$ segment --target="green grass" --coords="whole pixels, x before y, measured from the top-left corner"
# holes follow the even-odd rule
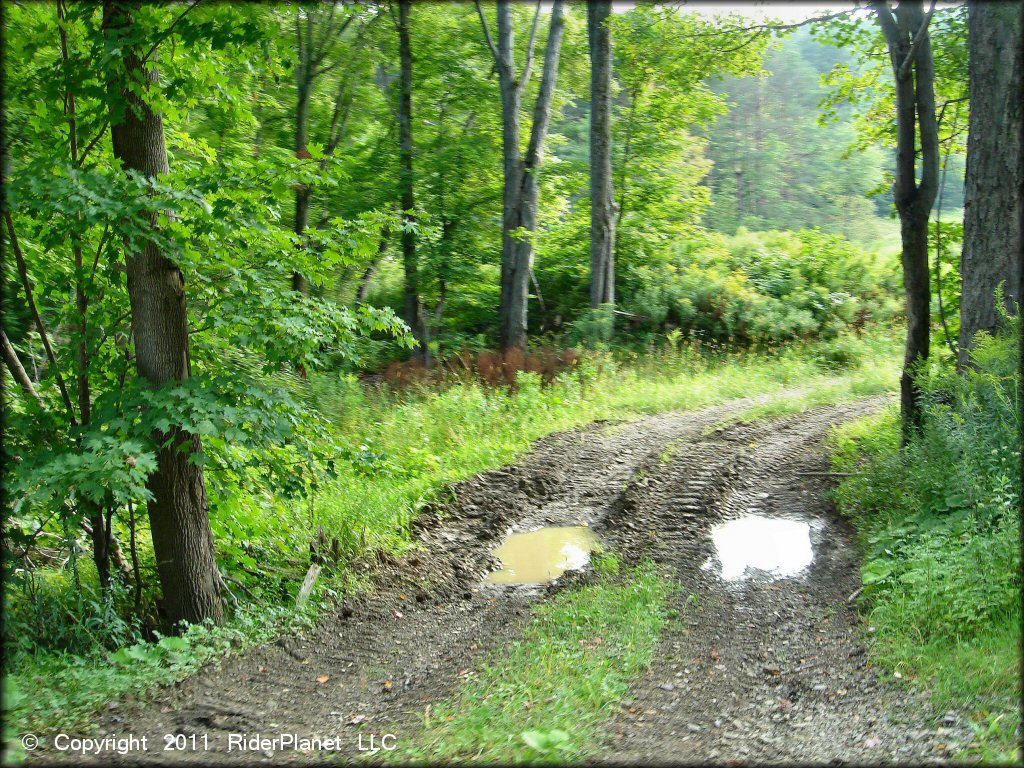
[[[884,669],[901,675],[902,683],[926,690],[937,715],[951,709],[966,716],[976,736],[960,758],[990,762],[1019,762],[1021,618],[1020,521],[1016,514],[1012,483],[1007,482],[1014,469],[1013,431],[993,414],[931,406],[924,435],[900,451],[897,408],[841,426],[833,434],[833,469],[847,475],[834,494],[840,509],[854,525],[865,553],[861,604],[869,630],[871,659]]]
[[[704,430],[706,435],[718,428],[739,424],[749,424],[760,420],[769,419],[805,412],[814,408],[846,402],[869,396],[892,391],[892,371],[886,367],[876,368],[860,368],[836,380],[812,383],[807,389],[789,397],[781,397],[751,407],[717,422]]]
[[[180,637],[166,637],[155,643],[139,642],[110,654],[96,652],[87,655],[47,652],[21,656],[18,667],[4,678],[4,765],[21,762],[25,756],[20,747],[20,736],[30,732],[39,736],[45,745],[55,733],[89,729],[94,725],[96,712],[127,695],[143,698],[158,687],[181,680],[193,674],[208,662],[216,661],[251,646],[266,642],[285,629],[301,631],[311,626],[317,611],[316,601],[312,600],[302,610],[273,606],[260,607],[259,612],[240,611],[223,627],[193,625]]]
[[[670,587],[649,562],[621,573],[613,555],[605,555],[594,562],[601,576],[597,584],[565,592],[533,609],[533,617],[520,639],[494,653],[467,676],[451,702],[424,713],[423,730],[411,739],[417,744],[391,756],[399,760],[459,761],[471,759],[485,763],[564,762],[581,760],[592,750],[613,707],[627,692],[630,682],[648,667],[658,638],[668,618],[664,605]]]

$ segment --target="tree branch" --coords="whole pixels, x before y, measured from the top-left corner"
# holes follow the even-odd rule
[[[58,0],[57,10],[60,32],[60,47],[65,89],[64,96],[64,110],[69,122],[69,143],[73,164],[79,165],[78,155],[77,120],[74,95],[72,91],[68,80],[69,58],[69,46],[67,32],[63,23],[66,19],[66,13],[64,4]]]
[[[50,342],[33,297],[26,264],[23,253],[18,242],[10,212],[5,209],[4,216],[10,239],[11,248],[15,255],[17,267],[26,296],[30,311],[50,362],[54,369],[56,380],[59,388],[72,425],[77,426],[78,422],[75,416],[73,405],[63,378],[61,374]]]
[[[530,36],[527,51],[526,59],[523,72],[519,82],[519,87],[525,87],[529,80],[532,65],[534,57],[535,45],[539,24],[541,5],[540,0],[538,0],[536,7]]]
[[[494,58],[497,67],[504,70],[504,64],[496,47],[493,41],[486,18],[484,14],[479,0],[473,0],[481,22],[486,42]]]
[[[313,69],[317,75],[326,73],[336,68],[342,62],[338,61],[325,67],[320,66],[324,59],[333,49],[333,43],[328,46],[326,38],[327,33],[325,31],[325,39],[318,54],[314,57]],[[342,35],[355,18],[354,16],[348,16],[341,24],[337,32],[331,31],[331,37]]]
[[[86,157],[104,135],[108,126],[108,122],[104,122],[104,123],[97,135],[92,139],[83,151],[78,162],[79,168],[83,165]]]
[[[947,322],[942,293],[941,266],[942,244],[942,232],[941,217],[945,184],[951,146],[946,149],[942,164],[942,173],[939,185],[938,198],[936,208],[936,245],[935,264],[936,294],[938,305],[938,309],[946,343],[954,357],[957,358],[958,354],[957,346],[951,338]],[[942,110],[943,115],[946,105],[944,104]],[[959,107],[956,114],[958,119],[959,113]],[[941,124],[941,115],[939,120]]]
[[[535,105],[534,116],[529,143],[525,159],[523,177],[535,171],[540,161],[540,155],[550,120],[550,108],[554,93],[560,51],[560,47],[564,26],[563,12],[564,8],[564,0],[555,0],[552,9],[548,39],[546,44],[544,65],[540,89]]]
[[[329,37],[332,37],[334,18],[337,6],[335,2],[328,2],[329,14],[325,22],[321,27],[321,33],[319,41],[314,46],[314,59],[321,60],[327,54]]]
[[[28,394],[36,401],[41,410],[46,410],[45,404],[33,385],[18,357],[16,352],[2,328],[0,328],[0,343],[5,361],[14,379],[22,388]]]
[[[896,51],[900,41],[900,34],[898,26],[888,6],[885,2],[876,1],[871,3],[871,7],[875,12],[880,27],[886,40],[893,66],[894,72],[898,71],[903,62],[895,60]]]
[[[297,9],[295,16],[295,28],[297,44],[298,59],[296,75],[297,81],[301,83],[304,77],[304,63],[305,57],[303,40],[300,14]]]
[[[185,9],[179,16],[175,18],[169,26],[156,40],[142,58],[143,63],[147,62],[162,42],[172,35],[174,29],[184,17],[202,2],[202,0],[195,0],[191,5],[187,5]]]
[[[928,27],[936,6],[936,0],[931,0],[929,9],[923,20],[920,28],[912,40],[911,45],[897,75],[899,79],[904,79],[908,76],[911,65],[916,56],[919,47],[923,39],[927,34]]]
[[[936,198],[939,184],[939,141],[934,88],[935,75],[933,54],[927,32],[927,27],[931,10],[928,15],[923,19],[916,37],[921,41],[915,53],[908,52],[907,61],[914,62],[914,95],[913,99],[918,123],[921,166],[920,182],[917,188],[921,215],[927,220]],[[931,0],[933,11],[935,0]]]
[[[99,259],[101,255],[103,246],[109,231],[109,224],[104,227],[104,228],[90,272],[90,284],[92,283],[97,269]]]
[[[688,37],[715,37],[755,31],[766,32],[794,30],[811,24],[822,23],[835,19],[847,17],[858,11],[863,10],[862,6],[856,5],[852,9],[816,16],[797,22],[782,24],[771,23],[759,24],[742,27],[721,27],[713,31],[692,33]]]

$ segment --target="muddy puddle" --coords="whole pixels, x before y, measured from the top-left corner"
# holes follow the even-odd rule
[[[568,571],[581,568],[589,562],[591,552],[599,542],[598,537],[587,527],[547,527],[532,531],[511,534],[493,553],[502,563],[502,567],[488,575],[485,581],[491,584],[543,584],[556,578]]]
[[[720,577],[726,581],[737,581],[756,576],[780,578],[798,575],[809,566],[814,558],[810,537],[810,524],[800,520],[748,515],[712,527],[711,537],[715,552],[715,556],[704,565],[704,569],[712,569],[717,564]]]

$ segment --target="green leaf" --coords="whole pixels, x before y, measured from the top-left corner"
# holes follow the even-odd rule
[[[173,636],[162,637],[158,645],[166,651],[176,653],[184,653],[190,649],[191,644],[187,639]]]
[[[861,570],[862,580],[865,585],[871,585],[882,581],[890,576],[892,572],[892,565],[882,560],[871,560],[864,564]]]

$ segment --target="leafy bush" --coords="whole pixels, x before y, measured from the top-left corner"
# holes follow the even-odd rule
[[[894,265],[884,266],[878,257],[860,250],[842,237],[808,229],[798,232],[749,232],[742,229],[733,237],[709,233],[671,245],[662,258],[640,265],[627,265],[620,283],[625,307],[651,327],[666,323],[680,327],[687,336],[731,342],[750,343],[815,337],[834,338],[846,327],[862,327],[866,322],[887,320],[896,310],[897,276]]]
[[[1019,653],[1022,585],[1018,478],[1020,414],[1016,398],[1019,320],[1012,319],[998,336],[980,335],[972,357],[978,368],[962,376],[932,371],[926,382],[928,401],[923,431],[900,450],[898,415],[895,408],[839,429],[835,436],[834,468],[849,475],[835,492],[841,509],[855,525],[865,549],[862,602],[876,639],[874,654],[881,663],[926,682],[943,705],[981,704],[977,719],[985,721],[991,708],[1010,708],[1019,698]]]

